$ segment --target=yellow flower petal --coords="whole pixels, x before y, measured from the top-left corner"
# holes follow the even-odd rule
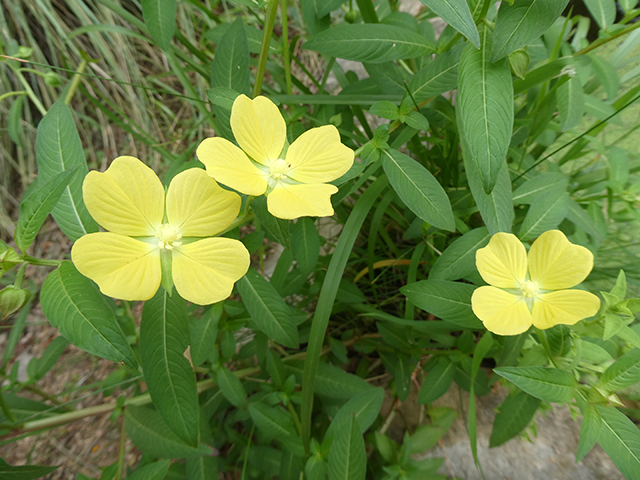
[[[544,329],[550,328],[558,324],[563,324],[572,325],[585,318],[593,316],[597,313],[600,307],[600,301],[597,296],[588,292],[580,290],[561,290],[539,295],[534,301],[532,311],[533,323],[537,328]]]
[[[204,140],[198,147],[196,153],[197,157],[205,166],[208,174],[219,182],[227,186],[247,195],[257,196],[261,195],[266,191],[267,185],[268,173],[261,170],[250,160],[242,150],[232,143],[222,137],[212,137]]]
[[[235,220],[240,210],[241,200],[240,196],[233,192],[221,188],[213,178],[209,177],[205,171],[199,168],[193,168],[180,173],[173,178],[169,186],[166,199],[167,221],[185,237],[200,237],[211,236],[223,230]]]
[[[334,211],[330,200],[330,196],[338,191],[338,188],[330,184],[298,184],[294,185],[288,184],[278,183],[272,192],[267,195],[267,206],[270,213],[275,216],[284,219],[293,219],[305,216],[314,216],[321,217],[334,215]]]
[[[115,159],[107,170],[103,173],[92,171],[85,178],[83,185],[83,195],[86,206],[92,217],[104,228],[115,233],[131,236],[152,236],[162,221],[164,212],[164,189],[156,174],[139,160],[133,157],[123,156]]]
[[[479,249],[476,253],[476,265],[480,274],[485,281],[491,285],[502,288],[519,288],[521,282],[525,281],[527,270],[527,257],[525,247],[515,235],[506,233],[498,233],[493,235],[487,247]]]
[[[250,259],[248,251],[240,241],[226,238],[208,238],[174,248],[172,258],[172,274],[174,283],[179,295],[191,302],[201,305],[205,305],[221,301],[230,296],[235,282],[244,276],[249,267]]]
[[[78,270],[84,275],[97,283],[102,293],[108,296],[124,300],[147,300],[153,297],[160,285],[161,279],[161,264],[158,250],[156,246],[125,236],[108,232],[101,232],[86,235],[77,240],[73,245],[71,253],[72,260]]]
[[[473,294],[471,299],[473,312],[484,324],[488,330],[499,335],[516,335],[524,332],[528,330],[532,324],[532,316],[525,302],[523,297],[514,295],[498,288],[487,286],[483,286],[476,289]]]
[[[354,160],[354,152],[340,142],[340,136],[336,127],[332,125],[327,125],[309,130],[298,137],[291,145],[287,151],[286,160],[291,166],[288,176],[301,183],[325,183],[338,178],[348,171]]]
[[[572,244],[560,230],[552,230],[544,233],[533,243],[530,249],[528,258],[530,277],[542,290],[556,290],[570,288],[582,282],[588,275],[593,267],[593,254],[585,247]]]
[[[243,94],[236,98],[232,107],[230,122],[233,133],[239,146],[258,163],[269,165],[270,161],[278,158],[284,146],[286,135],[286,124],[276,105],[266,97],[260,96],[252,100]]]

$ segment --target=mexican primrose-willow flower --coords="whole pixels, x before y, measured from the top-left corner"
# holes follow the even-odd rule
[[[528,255],[524,246],[513,234],[497,233],[491,239],[488,245],[476,252],[476,265],[481,276],[490,286],[477,287],[472,296],[472,309],[488,330],[499,335],[515,335],[525,332],[533,325],[540,329],[547,329],[559,324],[573,325],[580,320],[595,315],[600,307],[600,300],[596,295],[580,290],[568,290],[583,281],[593,268],[593,255],[587,248],[572,244],[561,231],[552,230],[544,233],[531,245]]]
[[[235,220],[240,209],[241,199],[236,193],[224,190],[202,169],[194,168],[181,172],[173,178],[166,193],[160,180],[152,170],[136,158],[124,156],[115,159],[104,173],[93,171],[86,176],[83,185],[83,197],[89,213],[107,232],[87,234],[76,241],[71,252],[73,263],[82,274],[94,280],[105,295],[126,300],[147,300],[154,296],[162,281],[161,255],[165,255],[171,262],[171,273],[174,284],[180,296],[194,303],[204,305],[220,301],[230,296],[234,283],[247,272],[250,260],[248,251],[240,241],[226,238],[209,238],[225,229]]]
[[[258,97],[252,100],[241,94],[233,103],[230,120],[232,131],[240,148],[224,138],[216,137],[205,139],[196,150],[197,157],[206,167],[207,173],[219,182],[244,194],[252,196],[267,195],[267,207],[270,213],[279,218],[292,219],[304,216],[330,216],[334,213],[329,197],[338,191],[337,187],[327,183],[340,177],[350,169],[354,160],[354,152],[340,142],[340,136],[336,126],[330,125],[313,128],[298,137],[282,155],[286,140],[286,124],[276,105],[265,97]]]

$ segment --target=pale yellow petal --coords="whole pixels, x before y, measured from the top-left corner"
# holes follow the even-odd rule
[[[519,288],[520,284],[525,281],[527,270],[527,256],[525,247],[515,235],[501,232],[493,235],[489,243],[486,247],[479,249],[476,253],[476,265],[481,276],[487,283],[496,287],[505,288]]]
[[[223,230],[235,220],[240,210],[241,199],[238,194],[221,188],[213,178],[209,177],[205,171],[199,168],[193,168],[180,173],[173,178],[168,188],[166,201],[167,221],[185,237],[202,237],[215,235]]]
[[[542,290],[556,290],[570,288],[582,282],[588,275],[593,267],[593,254],[585,247],[571,243],[560,230],[552,230],[544,233],[533,243],[530,249],[528,258],[530,277]]]
[[[221,301],[229,297],[236,281],[243,277],[249,268],[250,256],[244,245],[238,240],[223,238],[208,238],[174,248],[172,258],[172,272],[174,284],[180,296],[189,301],[201,305],[205,305]]]
[[[139,160],[133,157],[123,156],[115,159],[107,170],[103,173],[92,171],[85,178],[83,185],[83,195],[86,206],[92,217],[103,227],[112,232],[132,236],[149,236],[154,234],[157,227],[161,224],[164,212],[164,189],[156,174]]]
[[[278,158],[284,146],[286,135],[286,124],[276,105],[266,97],[259,96],[252,100],[243,94],[236,98],[232,107],[230,122],[233,133],[238,144],[248,155],[261,164],[269,165],[270,161]]]
[[[108,232],[101,232],[86,235],[77,240],[72,247],[71,255],[73,263],[82,274],[97,283],[102,293],[108,296],[124,300],[147,300],[153,297],[159,287],[161,280],[161,267],[159,251],[155,245],[147,243],[125,236]]]
[[[594,316],[598,311],[600,307],[600,301],[597,296],[588,292],[580,290],[561,290],[539,295],[534,301],[532,311],[533,323],[537,328],[544,329],[550,328],[559,324],[563,324],[572,325],[585,318]]]
[[[196,153],[197,157],[205,166],[208,174],[219,182],[227,186],[247,195],[258,196],[263,194],[267,187],[268,172],[264,172],[253,163],[240,148],[222,137],[212,137],[204,140],[198,147]]]
[[[473,294],[471,299],[473,312],[484,324],[487,330],[499,335],[516,335],[524,332],[528,330],[532,324],[532,316],[527,306],[523,297],[514,295],[498,288],[487,286],[483,286],[476,289]]]
[[[289,184],[279,183],[267,197],[267,206],[270,213],[278,218],[287,219],[294,219],[300,217],[308,216],[321,217],[334,215],[334,211],[330,200],[330,196],[338,191],[338,188],[333,185],[327,184],[299,184],[293,185]]]
[[[304,183],[325,183],[338,178],[348,171],[354,162],[354,151],[341,143],[339,133],[336,127],[332,125],[327,125],[309,130],[298,137],[290,146],[287,151],[286,160],[291,166],[287,175],[297,181]]]

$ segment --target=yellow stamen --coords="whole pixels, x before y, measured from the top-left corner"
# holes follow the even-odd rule
[[[179,241],[182,237],[182,234],[174,227],[169,224],[165,224],[161,226],[160,231],[157,231],[155,235],[158,240],[158,248],[165,248],[171,251],[175,246],[179,246],[183,243]]]
[[[530,281],[528,281],[520,285],[520,287],[522,291],[523,296],[529,298],[537,296],[539,290],[537,286],[534,282]]]
[[[284,177],[287,177],[287,171],[291,168],[291,164],[282,159],[278,159],[271,163],[270,170],[270,175],[272,179],[278,180]]]

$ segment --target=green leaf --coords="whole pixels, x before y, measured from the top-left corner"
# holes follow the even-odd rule
[[[230,26],[223,35],[218,46],[212,63],[211,78],[211,87],[223,87],[231,89],[241,93],[248,94],[250,90],[249,65],[249,51],[243,18],[238,17]]]
[[[491,33],[488,28],[481,28],[482,46],[480,50],[469,44],[465,47],[460,62],[458,80],[459,86],[456,113],[461,140],[464,144],[463,155],[466,164],[468,160],[474,164],[482,182],[485,193],[490,194],[498,180],[499,175],[504,166],[513,128],[514,115],[513,110],[514,96],[510,68],[506,58],[492,64],[488,58],[491,47]]]
[[[437,55],[434,60],[430,62],[423,68],[415,74],[409,83],[409,88],[416,102],[420,102],[457,88],[458,82],[458,70],[460,58],[464,47],[461,42],[447,52]]]
[[[525,429],[532,419],[540,404],[541,400],[530,395],[520,390],[516,394],[508,396],[499,408],[499,411],[495,418],[489,444],[490,448],[500,446],[517,435]]]
[[[0,458],[0,477],[4,480],[29,480],[41,478],[45,476],[59,468],[58,466],[23,465],[19,466],[13,466],[7,463],[4,459]]]
[[[158,412],[148,407],[144,407],[129,405],[125,410],[125,430],[132,441],[141,452],[152,457],[167,458],[189,458],[213,454],[212,448],[201,444],[195,448],[184,442],[167,426]]]
[[[249,407],[249,413],[252,419],[266,440],[281,440],[287,437],[293,437],[297,436],[294,423],[290,414],[281,407],[274,407],[261,403],[251,403]]]
[[[165,51],[169,50],[176,26],[176,0],[141,0],[143,18],[152,38],[161,49]]]
[[[620,88],[620,78],[619,78],[615,67],[608,61],[599,55],[588,55],[591,60],[591,64],[599,80],[607,93],[607,96],[610,101],[614,101]]]
[[[410,127],[414,128],[417,130],[425,131],[429,130],[429,123],[425,116],[420,113],[416,111],[411,111],[406,115],[401,118],[401,121]]]
[[[430,313],[437,317],[465,328],[476,329],[482,329],[482,323],[474,314],[471,308],[471,296],[476,287],[468,284],[439,280],[424,280],[401,287],[400,291],[417,307]]]
[[[466,0],[421,0],[421,2],[432,10],[448,24],[468,39],[476,48],[480,48],[480,40],[477,28]]]
[[[369,113],[386,119],[392,120],[396,120],[399,116],[399,109],[397,105],[389,101],[381,101],[373,104],[369,109]]]
[[[600,406],[596,406],[602,418],[602,425],[598,442],[613,461],[627,480],[636,480],[640,479],[640,432],[635,424],[621,412],[614,408]]]
[[[194,366],[198,366],[208,359],[214,349],[218,334],[218,324],[223,311],[222,303],[218,303],[211,306],[204,314],[201,318],[189,317],[190,351],[192,361]]]
[[[329,480],[365,480],[367,459],[364,440],[355,415],[352,415],[348,423],[345,422],[344,427],[337,431],[335,438],[330,450],[328,460],[328,472]]]
[[[427,404],[436,400],[446,393],[453,381],[456,368],[455,364],[446,357],[442,357],[437,359],[424,380],[420,389],[418,397],[418,403],[423,404]]]
[[[316,1],[317,2],[322,0],[300,0],[300,8],[308,34],[315,35],[329,28],[331,24],[331,20],[329,14],[319,18],[317,15]]]
[[[262,40],[262,31],[253,26],[244,24],[244,28],[249,52],[255,54],[259,54],[261,50]],[[228,23],[220,23],[206,32],[203,37],[216,44],[220,43],[223,36],[234,23],[230,22]],[[270,43],[270,53],[277,53],[278,45],[272,36]]]
[[[131,474],[126,477],[126,480],[163,480],[168,472],[171,463],[168,459],[147,464],[142,467],[137,469]]]
[[[593,447],[599,439],[603,424],[600,414],[594,405],[589,405],[584,413],[580,433],[580,438],[576,456],[576,462],[580,462],[584,457]]]
[[[516,189],[513,193],[513,202],[515,205],[524,204],[535,204],[541,196],[550,192],[557,192],[558,196],[561,192],[565,192],[568,185],[568,179],[566,175],[554,172],[538,175],[527,180]]]
[[[246,401],[247,393],[241,382],[228,368],[221,366],[216,373],[216,378],[222,393],[228,401],[237,407],[242,407]]]
[[[555,192],[549,192],[540,198],[530,206],[526,216],[521,225],[519,230],[518,235],[523,242],[537,237],[545,231],[555,229],[562,221],[568,213],[570,195],[566,192],[559,195]]]
[[[393,60],[412,58],[432,54],[435,50],[433,45],[424,37],[411,31],[396,26],[381,24],[356,24],[352,25],[342,25],[321,32],[315,35],[302,46],[306,49],[316,51],[331,56],[356,61],[374,63],[381,63]]]
[[[138,369],[138,364],[131,348],[112,310],[103,296],[92,282],[78,272],[71,262],[65,261],[55,270],[49,274],[43,285],[40,297],[42,311],[52,325],[60,329],[60,334],[76,346],[90,353],[119,363],[123,362],[133,369]]]
[[[246,275],[236,284],[256,329],[265,333],[268,337],[281,344],[291,348],[298,348],[298,330],[289,307],[271,284],[254,269],[249,269]]]
[[[186,458],[186,480],[204,480],[217,479],[219,474],[218,470],[217,457],[207,456],[203,456],[199,457]],[[165,480],[170,480],[172,477],[167,476]],[[178,478],[177,480],[182,480],[182,478]]]
[[[24,252],[31,244],[35,238],[45,220],[58,201],[79,167],[75,167],[74,169],[61,172],[43,185],[35,192],[27,197],[20,205],[20,214],[16,228],[14,238],[16,244],[20,250]]]
[[[568,372],[554,368],[534,367],[500,367],[493,369],[495,373],[505,378],[527,393],[544,401],[558,403],[568,402],[574,397],[578,383],[574,377]]]
[[[282,453],[282,458],[280,466],[279,480],[299,480],[304,469],[304,463],[302,457],[297,455],[289,449],[284,449]]]
[[[600,27],[601,30],[605,30],[615,22],[616,8],[615,0],[584,0],[584,3]]]
[[[409,209],[424,221],[438,228],[450,231],[455,231],[455,224],[450,202],[446,193],[440,184],[430,172],[419,163],[408,156],[392,148],[390,151],[384,151],[383,162],[384,169],[394,190]]]
[[[87,172],[87,168],[81,142],[70,110],[62,100],[58,100],[51,107],[39,124],[37,129],[36,146],[36,156],[40,185],[49,181],[64,171],[74,169],[80,165],[78,174],[72,179],[63,192],[59,201],[52,211],[52,216],[62,231],[73,241],[88,233],[97,232],[98,226],[86,209],[82,196],[82,183]]]
[[[64,337],[56,337],[47,347],[40,358],[32,358],[28,365],[28,372],[31,379],[38,380],[44,377],[55,364],[69,343]]]
[[[22,147],[22,144],[20,136],[20,121],[22,116],[23,106],[25,96],[24,94],[18,96],[13,102],[10,109],[7,122],[7,129],[10,137],[17,146]]]
[[[252,201],[251,206],[261,227],[266,231],[267,235],[270,239],[279,243],[286,248],[290,248],[291,239],[290,241],[290,223],[289,221],[274,217],[271,213],[268,212],[265,196],[262,196]]]
[[[566,131],[571,129],[578,125],[583,116],[585,107],[584,94],[580,83],[580,79],[576,76],[570,78],[559,86],[556,92],[556,96],[558,104],[558,121],[562,132]]]
[[[634,385],[640,382],[640,349],[636,348],[628,352],[621,357],[614,363],[608,367],[602,375],[598,387],[606,390],[610,392],[614,392]]]
[[[189,343],[189,334],[185,302],[178,294],[170,295],[165,289],[160,289],[152,299],[145,302],[142,314],[140,337],[141,362],[149,393],[158,412],[169,427],[183,442],[193,447],[197,446],[199,437],[199,413],[198,396],[195,375],[184,353]]]
[[[475,255],[477,250],[487,245],[490,239],[490,235],[486,227],[482,227],[471,230],[462,236],[453,241],[442,253],[438,258],[429,273],[429,279],[434,280],[456,280],[464,277],[470,274],[476,270],[475,261]]]
[[[637,6],[638,2],[637,0],[618,0],[618,2],[620,6],[623,10],[625,14],[627,13]]]
[[[307,0],[312,3],[316,14],[317,18],[321,18],[324,17],[340,7],[344,2],[344,0]]]
[[[292,248],[298,266],[302,274],[306,276],[313,272],[318,262],[320,249],[320,238],[313,219],[308,217],[303,217],[298,220],[294,226],[291,239]]]
[[[495,23],[494,40],[492,51],[492,61],[498,60],[520,48],[528,45],[542,35],[559,18],[566,6],[569,0],[520,0],[511,4],[503,2],[500,6]]]
[[[478,207],[483,220],[487,227],[490,234],[493,235],[499,232],[510,232],[513,221],[515,216],[513,206],[511,183],[507,167],[499,173],[498,180],[491,194],[486,194],[475,165],[467,156],[464,160],[466,175],[470,190],[475,201]]]
[[[325,435],[324,440],[334,438],[339,430],[346,428],[352,417],[355,416],[362,435],[369,427],[373,424],[379,413],[383,403],[384,397],[384,390],[380,388],[367,389],[367,390],[357,394],[350,399],[341,407],[333,418]]]

